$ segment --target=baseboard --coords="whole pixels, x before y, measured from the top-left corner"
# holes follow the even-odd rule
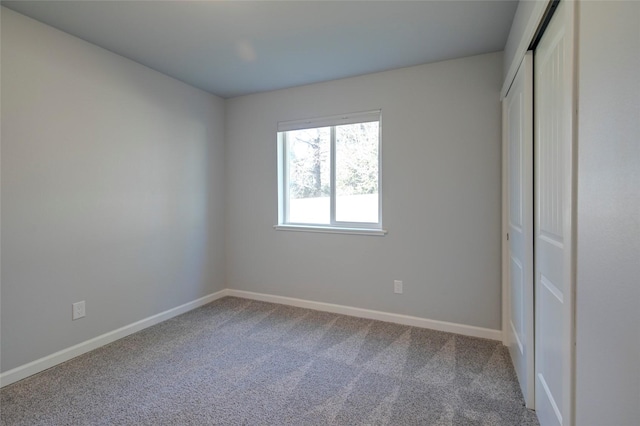
[[[453,333],[468,336],[502,341],[502,331],[498,330],[429,319],[366,309],[288,297],[271,295],[239,290],[227,289],[227,295],[243,298],[287,305],[334,313],[348,315],[363,318],[377,320],[418,327]]]
[[[226,296],[230,296],[281,304],[316,310],[424,328],[493,340],[502,340],[502,331],[411,316],[301,299],[230,289],[219,291],[112,331],[0,374],[0,388],[8,385],[117,340]]]
[[[69,360],[92,350],[169,319],[204,305],[227,295],[229,290],[224,289],[168,310],[133,323],[73,346],[0,374],[0,388]]]

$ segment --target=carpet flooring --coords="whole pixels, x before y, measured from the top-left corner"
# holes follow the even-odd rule
[[[497,342],[407,326],[231,297],[226,297],[120,340],[4,388],[0,392],[0,424],[5,425],[489,425],[539,425],[535,414],[525,407],[506,348]]]

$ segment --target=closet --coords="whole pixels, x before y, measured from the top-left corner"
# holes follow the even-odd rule
[[[575,334],[574,315],[575,289],[575,155],[574,36],[575,2],[568,1],[550,2],[539,29],[521,63],[503,102],[503,308],[503,323],[504,343],[508,346],[527,406],[535,410],[542,426],[573,424],[573,367]]]

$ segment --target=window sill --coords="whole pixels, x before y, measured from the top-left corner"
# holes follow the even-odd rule
[[[385,236],[388,232],[382,229],[366,228],[348,228],[324,226],[296,225],[274,225],[274,230],[287,231],[307,232],[324,233],[349,234],[375,236]]]

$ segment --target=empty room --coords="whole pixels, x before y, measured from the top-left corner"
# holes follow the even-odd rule
[[[0,425],[541,425],[634,426],[640,415],[640,2],[575,0],[305,1],[19,1],[0,2]]]

